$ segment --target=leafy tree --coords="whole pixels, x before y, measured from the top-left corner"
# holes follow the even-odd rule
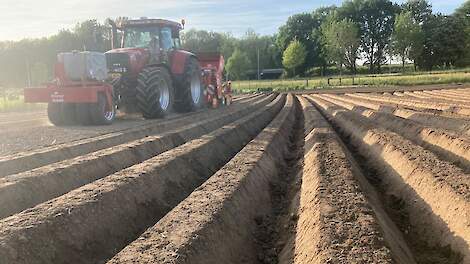
[[[342,6],[338,10],[338,16],[344,18],[349,18],[359,26],[361,41],[360,47],[365,56],[366,62],[369,66],[369,72],[381,72],[381,66],[385,61],[385,50],[388,44],[393,30],[395,17],[399,11],[399,7],[395,4],[388,0],[352,0],[344,2]]]
[[[457,8],[453,15],[455,17],[461,20],[465,28],[464,34],[465,36],[465,41],[466,45],[464,57],[456,63],[460,66],[463,66],[470,65],[470,0],[466,0],[459,8]]]
[[[427,0],[408,0],[403,4],[402,8],[404,12],[409,12],[411,13],[415,23],[422,25],[427,22],[432,15],[432,8],[431,4],[429,4]]]
[[[236,49],[232,55],[228,60],[226,66],[226,70],[229,75],[230,79],[243,79],[246,77],[248,64],[249,65],[250,65],[250,61],[247,55],[239,49]]]
[[[456,9],[454,15],[461,17],[468,17],[470,14],[470,0],[466,0],[461,6]]]
[[[397,55],[401,58],[402,62],[402,68],[404,72],[405,67],[405,63],[408,58],[414,61],[421,55],[424,39],[424,35],[419,24],[414,20],[413,15],[410,11],[400,13],[397,17],[395,21],[394,32],[392,36],[392,47],[393,53]]]
[[[74,31],[77,37],[77,42],[80,46],[80,50],[84,50],[95,51],[103,52],[111,48],[111,42],[109,34],[109,29],[105,25],[101,24],[96,20],[88,20],[83,22],[76,25]]]
[[[324,73],[328,65],[329,61],[328,55],[326,50],[324,46],[323,35],[321,31],[321,26],[329,17],[335,13],[337,7],[333,5],[334,6],[321,7],[315,10],[312,14],[312,16],[315,22],[315,25],[319,25],[313,29],[312,34],[313,39],[316,44],[316,50],[318,63],[314,64],[322,67],[322,76]]]
[[[293,71],[294,76],[295,76],[296,68],[297,68],[304,64],[306,58],[307,52],[305,47],[300,41],[296,40],[293,40],[286,49],[283,54],[283,65],[288,69]]]
[[[283,54],[292,41],[296,40],[302,43],[306,50],[306,63],[302,67],[297,70],[304,72],[308,67],[319,66],[323,65],[321,54],[321,44],[319,38],[314,37],[314,29],[318,29],[320,26],[317,21],[313,19],[312,15],[308,13],[301,13],[289,17],[285,25],[281,26],[278,33],[276,43]]]
[[[441,66],[445,67],[458,66],[465,54],[466,48],[466,35],[461,33],[465,31],[465,25],[461,18],[453,16],[444,16],[439,14],[437,15],[433,15],[428,22],[423,25],[424,37],[423,53],[422,54],[417,61],[419,67],[429,70],[436,66]]]
[[[261,36],[250,29],[245,34],[238,42],[238,48],[246,53],[251,63],[248,68],[253,71],[256,71],[257,67],[258,55],[259,50],[260,69],[267,68],[281,67],[280,52],[276,45],[274,44],[275,38],[270,36]]]
[[[358,55],[358,49],[360,41],[359,36],[359,31],[357,25],[349,19],[344,19],[338,22],[332,15],[330,19],[323,23],[322,30],[325,49],[329,58],[337,64],[341,71],[343,65],[346,65],[352,72],[356,72],[356,62]]]
[[[260,68],[271,68],[280,67],[281,63],[281,57],[280,52],[275,43],[275,37],[271,36],[261,36],[251,29],[249,29],[243,37],[238,39],[233,37],[231,34],[214,32],[210,32],[203,30],[193,30],[186,31],[182,36],[183,48],[196,53],[201,52],[221,52],[225,58],[230,58],[236,49],[243,50],[246,55],[248,56],[250,63],[245,66],[245,71],[256,71],[257,67],[258,51],[260,55]]]
[[[194,52],[220,52],[224,41],[224,38],[222,34],[215,32],[211,32],[203,30],[199,30],[191,29],[191,30],[184,32],[181,36],[184,49]]]

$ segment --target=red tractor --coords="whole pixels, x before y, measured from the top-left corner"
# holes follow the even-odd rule
[[[25,89],[25,102],[49,102],[49,116],[52,123],[59,125],[66,123],[95,124],[108,124],[114,120],[116,107],[125,112],[141,112],[144,118],[161,118],[173,111],[182,112],[193,111],[206,106],[206,90],[207,84],[203,81],[204,71],[196,55],[181,49],[180,34],[184,24],[160,19],[145,19],[136,20],[108,21],[112,29],[112,50],[105,53],[105,59],[109,76],[106,81],[97,81],[69,80],[63,70],[64,66],[60,59],[56,67],[56,80],[45,87]],[[218,71],[217,79],[221,79],[222,71]],[[219,67],[220,61],[212,61]],[[218,59],[223,61],[223,57],[219,55]],[[215,86],[221,85],[215,82]]]

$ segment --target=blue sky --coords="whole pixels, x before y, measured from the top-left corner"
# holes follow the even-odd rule
[[[218,31],[229,32],[236,36],[241,36],[249,27],[261,34],[271,34],[277,31],[278,27],[283,24],[290,15],[301,12],[309,12],[318,7],[334,4],[339,6],[342,1],[336,0],[321,0],[313,1],[302,0],[280,1],[254,0],[136,0],[129,1],[117,0],[0,0],[0,40],[17,40],[23,38],[32,38],[52,35],[60,29],[72,28],[76,23],[91,18],[95,18],[101,21],[108,17],[114,18],[119,16],[138,17],[152,17],[165,18],[179,21],[182,17],[186,19],[188,28],[194,28]],[[454,9],[462,4],[464,0],[430,0],[435,11],[446,13],[451,13]]]

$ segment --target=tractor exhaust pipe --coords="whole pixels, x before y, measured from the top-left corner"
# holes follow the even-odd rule
[[[119,44],[117,43],[118,39],[117,32],[117,28],[116,24],[113,20],[108,18],[106,21],[111,27],[111,43],[112,49],[114,49],[119,48]]]

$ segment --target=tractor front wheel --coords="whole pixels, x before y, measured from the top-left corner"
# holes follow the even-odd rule
[[[97,103],[91,105],[90,110],[90,114],[91,120],[94,125],[108,125],[112,124],[115,118],[116,114],[116,107],[114,103],[111,104],[113,105],[108,105],[108,101],[105,95],[101,93],[99,94],[98,95],[98,99]]]
[[[174,91],[171,77],[167,69],[162,67],[151,67],[143,70],[139,75],[137,81],[138,81],[137,88],[137,103],[138,107],[142,113],[144,118],[150,119],[157,118],[162,118],[172,111]]]

